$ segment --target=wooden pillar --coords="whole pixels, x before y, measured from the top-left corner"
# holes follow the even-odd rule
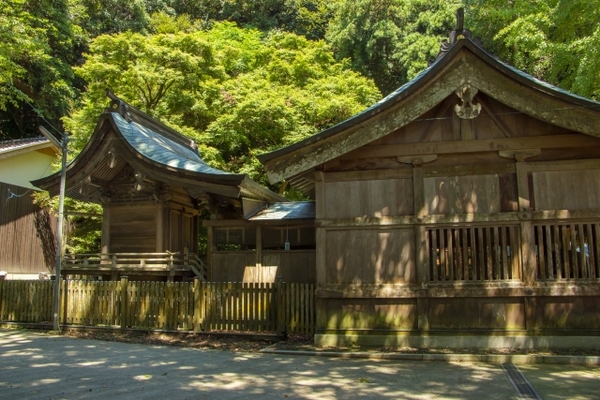
[[[128,286],[128,277],[126,276],[121,277],[120,288],[121,299],[120,316],[121,329],[123,330],[127,328],[128,324],[128,315],[129,315],[127,290]]]
[[[101,253],[110,253],[110,237],[111,215],[110,209],[107,205],[103,207],[102,231],[101,238]]]
[[[414,211],[416,218],[414,229],[415,247],[415,255],[416,281],[424,287],[429,281],[429,253],[427,243],[427,233],[426,226],[422,225],[421,218],[429,213],[425,199],[424,180],[424,174],[422,166],[422,159],[415,159],[413,162],[413,183]]]
[[[257,278],[259,282],[263,282],[264,276],[263,278],[262,259],[262,228],[259,224],[256,228],[256,253],[255,272],[256,270],[255,277],[255,281]]]
[[[541,154],[541,149],[527,149],[518,151],[510,150],[502,150],[498,152],[500,157],[515,159],[515,163],[519,204],[519,211],[531,211],[531,194],[529,190],[528,170],[528,166],[525,160],[529,157],[533,157]]]
[[[178,235],[179,237],[179,241],[177,251],[182,252],[184,248],[185,244],[184,236],[183,234],[184,230],[183,226],[185,218],[184,217],[185,211],[185,207],[182,207],[178,217],[179,219],[179,231]]]
[[[533,224],[529,219],[525,221],[521,221],[520,225],[521,243],[522,266],[523,274],[523,280],[526,286],[531,286],[535,283],[537,275],[536,270],[536,259],[535,238]]]
[[[200,332],[201,328],[201,315],[203,314],[202,310],[203,306],[203,302],[201,302],[201,297],[200,295],[202,283],[199,277],[195,277],[193,285],[194,297],[194,302],[193,307],[194,311],[193,318],[193,331],[196,333]]]
[[[427,227],[421,223],[422,217],[428,214],[428,210],[425,198],[424,179],[424,174],[422,166],[422,159],[415,159],[413,162],[413,190],[414,204],[415,224],[414,228],[415,246],[415,257],[416,279],[423,289],[425,289],[430,279],[429,274],[429,254],[427,240]],[[426,290],[423,290],[424,296],[416,299],[417,317],[417,328],[421,331],[428,331],[430,326],[428,316],[429,303]]]
[[[326,276],[326,256],[327,252],[326,241],[326,229],[318,226],[318,220],[326,218],[325,189],[325,175],[322,171],[315,172],[315,189],[316,211],[316,216],[315,220],[317,224],[316,228],[316,292],[315,296],[316,318],[316,331],[322,330],[327,327],[327,299],[319,297],[319,289],[323,289],[327,285]]]
[[[529,185],[527,171],[527,166],[525,162],[516,162],[516,168],[517,184],[519,204],[519,211],[530,211],[531,195],[529,189]]]
[[[192,223],[192,230],[193,228],[192,235],[192,243],[190,243],[191,252],[195,254],[198,254],[198,249],[199,231],[200,219],[199,217],[196,213],[192,218],[193,222]]]
[[[533,296],[525,296],[523,300],[524,300],[525,319],[525,326],[526,330],[533,332],[537,331],[537,298]]]
[[[214,242],[214,228],[211,226],[207,226],[207,246],[206,250],[207,260],[206,265],[207,263],[207,280],[211,283],[213,276],[213,264]]]
[[[430,324],[428,319],[429,305],[429,299],[425,293],[425,297],[416,297],[417,309],[417,329],[421,331],[426,331],[430,330]]]
[[[161,253],[165,251],[164,244],[164,240],[165,234],[164,208],[162,203],[157,206],[156,215],[156,252]]]
[[[281,276],[276,278],[275,288],[276,290],[275,294],[276,302],[276,328],[277,334],[282,336],[286,334],[287,332],[285,321],[285,305],[284,288],[284,284]]]
[[[534,229],[529,211],[532,211],[531,202],[531,195],[528,175],[529,169],[527,163],[525,162],[526,158],[535,156],[541,154],[541,149],[526,149],[515,151],[511,150],[499,151],[499,156],[506,158],[514,158],[517,182],[518,202],[521,221],[520,225],[521,255],[522,280],[528,287],[535,283],[537,277],[535,237]]]
[[[514,154],[516,169],[518,197],[519,201],[519,210],[522,211],[521,217],[527,219],[522,221],[520,225],[521,245],[521,253],[523,280],[526,286],[532,286],[535,282],[537,277],[535,237],[534,228],[530,216],[527,212],[531,210],[531,194],[529,189],[528,170],[525,159],[530,153],[524,152],[518,152]],[[532,154],[537,154],[537,150],[531,153]]]

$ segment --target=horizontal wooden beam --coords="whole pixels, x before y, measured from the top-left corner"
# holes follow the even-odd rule
[[[380,228],[384,229],[395,228],[408,228],[414,225],[448,225],[452,226],[487,225],[493,224],[500,225],[517,224],[522,221],[530,221],[534,224],[567,221],[600,221],[600,210],[549,210],[547,211],[523,212],[510,212],[487,214],[472,213],[447,215],[441,214],[429,215],[418,217],[413,215],[388,217],[362,217],[338,219],[319,219],[315,220],[315,226],[331,230],[363,228]]]
[[[577,160],[563,160],[551,161],[529,162],[524,163],[524,168],[529,172],[552,171],[572,171],[596,169],[600,169],[600,159],[581,159]]]
[[[424,176],[426,178],[431,177],[454,176],[481,175],[500,174],[516,173],[515,163],[501,163],[499,164],[482,164],[470,165],[448,166],[441,167],[429,166],[423,166]]]
[[[537,282],[531,287],[525,286],[523,282],[514,280],[506,281],[458,281],[451,283],[429,283],[425,286],[412,284],[345,284],[325,285],[315,291],[317,298],[325,299],[329,298],[336,299],[391,299],[448,298],[482,298],[551,296],[555,297],[586,296],[600,296],[600,281],[595,280],[572,282],[563,281],[551,282]]]
[[[511,138],[502,138],[481,140],[436,142],[376,145],[365,146],[357,150],[344,155],[341,159],[349,159],[383,157],[414,156],[418,155],[468,153],[494,151],[492,152],[537,148],[560,148],[600,146],[600,139],[594,137],[578,134],[540,136]]]
[[[397,179],[412,179],[413,174],[412,170],[412,166],[406,168],[392,169],[369,170],[334,172],[325,172],[323,175],[325,182],[340,182],[349,181],[372,180]]]

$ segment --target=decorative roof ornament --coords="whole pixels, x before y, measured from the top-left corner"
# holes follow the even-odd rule
[[[131,122],[132,120],[129,110],[128,104],[123,101],[116,96],[111,90],[107,88],[106,90],[106,94],[112,101],[110,105],[106,110],[108,112],[118,112],[127,122]]]
[[[474,43],[480,47],[482,47],[482,43],[479,37],[473,38],[471,31],[467,29],[464,29],[464,8],[459,8],[456,13],[457,23],[456,29],[452,30],[449,35],[449,40],[443,40],[441,45],[440,50],[436,58],[436,61],[450,51],[453,46],[458,41],[462,39],[471,39]]]
[[[471,119],[476,118],[480,113],[483,105],[473,103],[473,100],[478,91],[478,89],[469,84],[465,84],[460,88],[455,91],[456,95],[462,100],[462,104],[455,104],[454,110],[458,117],[465,119]]]

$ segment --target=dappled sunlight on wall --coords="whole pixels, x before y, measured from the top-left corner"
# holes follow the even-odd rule
[[[484,213],[493,213],[501,211],[502,197],[512,195],[512,193],[501,194],[499,188],[499,174],[491,174],[477,176],[473,175],[463,176],[434,177],[424,178],[425,197],[427,200],[427,212],[431,214]]]
[[[332,231],[327,232],[327,259],[328,265],[335,265],[335,270],[327,269],[327,283],[331,284],[348,283],[362,283],[373,284],[410,282],[414,277],[414,231],[410,229],[392,229],[383,231],[371,230],[354,230]]]

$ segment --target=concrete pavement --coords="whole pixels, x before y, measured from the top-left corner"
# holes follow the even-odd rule
[[[225,351],[170,347],[162,347],[71,338],[38,334],[30,331],[0,331],[0,399],[92,399],[96,398],[125,399],[137,398],[200,399],[206,398],[231,399],[259,398],[280,399],[375,399],[379,398],[410,399],[518,399],[517,392],[500,365],[494,364],[463,362],[432,362],[330,358],[258,353],[234,353]],[[600,379],[600,368],[595,366],[533,365],[520,368],[534,385],[538,384],[550,398],[597,398]],[[567,391],[562,391],[565,376],[574,384]],[[576,391],[575,387],[590,389]]]

